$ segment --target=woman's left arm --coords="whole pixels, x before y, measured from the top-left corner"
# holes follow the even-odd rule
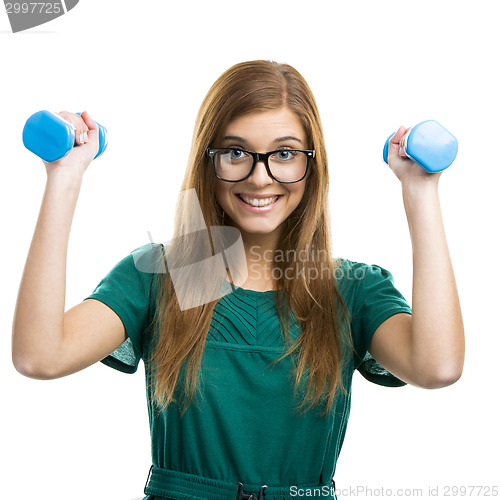
[[[437,388],[451,385],[459,379],[463,370],[465,348],[464,329],[458,293],[444,229],[438,194],[438,183],[441,173],[427,173],[405,156],[399,142],[408,129],[401,127],[390,141],[388,159],[389,165],[401,182],[404,205],[407,217],[412,246],[413,265],[412,314],[396,314],[381,324],[374,334],[369,349],[370,354],[389,371],[410,384],[425,388]]]

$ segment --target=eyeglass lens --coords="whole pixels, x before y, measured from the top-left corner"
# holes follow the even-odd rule
[[[291,182],[299,180],[304,176],[307,165],[307,154],[303,152],[285,149],[272,154],[268,159],[269,167],[273,176],[280,181]],[[236,181],[245,178],[249,173],[253,165],[254,159],[250,154],[240,150],[224,150],[216,152],[214,159],[215,168],[218,176],[226,180]]]

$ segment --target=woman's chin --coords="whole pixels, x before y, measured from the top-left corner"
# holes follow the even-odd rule
[[[242,233],[252,234],[259,235],[267,235],[272,233],[278,229],[279,225],[270,221],[244,220],[237,220],[235,225],[239,228]]]

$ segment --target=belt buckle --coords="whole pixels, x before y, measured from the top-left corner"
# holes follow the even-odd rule
[[[243,493],[243,483],[239,482],[235,482],[238,486],[238,491],[237,495],[236,500],[263,500],[263,495],[264,491],[267,487],[267,485],[264,485],[260,488],[258,497],[256,497],[252,494],[248,495]]]

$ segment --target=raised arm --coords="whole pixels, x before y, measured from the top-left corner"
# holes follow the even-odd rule
[[[20,284],[13,322],[12,337],[12,358],[15,368],[23,375],[34,378],[47,379],[69,374],[101,359],[126,339],[123,325],[114,312],[98,301],[87,301],[73,308],[65,314],[66,268],[67,252],[70,230],[84,172],[98,151],[98,127],[86,112],[82,113],[82,117],[64,112],[60,114],[75,125],[78,148],[74,147],[66,157],[56,162],[46,163],[47,181],[39,215]]]
[[[460,378],[463,368],[465,352],[464,327],[456,283],[445,235],[438,194],[438,183],[441,173],[427,173],[408,159],[400,156],[399,143],[406,131],[402,126],[390,142],[389,165],[402,183],[403,200],[412,244],[413,265],[412,315],[398,314],[385,321],[374,333],[369,350],[373,357],[389,371],[410,384],[425,388],[438,388],[452,384]]]

